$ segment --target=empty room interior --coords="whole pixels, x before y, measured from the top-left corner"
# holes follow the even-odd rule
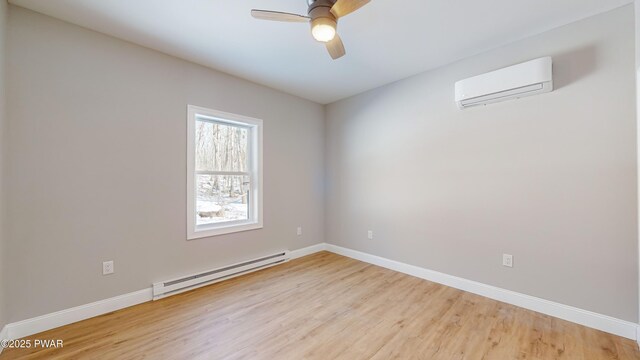
[[[640,5],[631,0],[232,0],[0,0],[0,360],[15,359],[572,359],[640,359],[639,164]]]

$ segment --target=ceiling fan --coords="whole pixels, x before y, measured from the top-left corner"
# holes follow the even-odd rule
[[[370,0],[307,0],[308,4],[308,16],[276,11],[260,10],[255,9],[251,10],[251,15],[257,19],[288,22],[309,22],[311,25],[311,31],[312,35],[317,41],[325,43],[329,53],[334,60],[344,56],[346,53],[344,46],[337,32],[337,25],[338,19],[347,15],[355,11],[370,2]]]

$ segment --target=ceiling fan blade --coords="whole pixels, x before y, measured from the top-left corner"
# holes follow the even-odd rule
[[[345,55],[346,53],[343,43],[341,39],[338,34],[336,34],[333,40],[330,41],[326,43],[326,47],[328,51],[332,58],[333,59],[335,60]]]
[[[343,17],[357,10],[370,2],[370,0],[339,0],[332,6],[331,11],[335,17]]]
[[[264,20],[276,21],[291,22],[308,22],[310,19],[306,16],[296,14],[274,11],[262,10],[252,9],[251,14],[254,18]]]

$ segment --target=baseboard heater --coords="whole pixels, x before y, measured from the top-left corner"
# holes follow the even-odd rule
[[[289,251],[285,250],[277,253],[238,263],[175,279],[153,284],[153,300],[156,300],[200,287],[208,285],[262,269],[283,263],[289,261],[290,257]]]

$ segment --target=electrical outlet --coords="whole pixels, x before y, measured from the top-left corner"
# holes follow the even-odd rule
[[[107,262],[103,262],[103,275],[107,275],[115,273],[114,272],[114,262],[112,261],[105,261]]]
[[[513,256],[509,254],[503,254],[503,266],[508,267],[513,267]]]
[[[297,230],[297,235],[300,236],[302,235],[302,227],[298,227]]]
[[[370,230],[368,232],[368,239],[371,239],[369,240],[373,239],[373,232],[374,231]]]

